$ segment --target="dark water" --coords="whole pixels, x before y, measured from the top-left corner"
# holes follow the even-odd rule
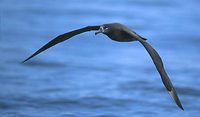
[[[149,1],[143,0],[103,0],[99,1],[91,0],[58,0],[54,1],[46,0],[0,0],[0,87],[0,116],[3,117],[135,117],[164,117],[168,116],[173,117],[197,117],[200,113],[200,46],[200,0],[153,0]],[[185,111],[181,111],[170,98],[164,87],[156,70],[144,48],[138,42],[130,43],[121,43],[110,41],[107,37],[102,35],[94,36],[94,32],[82,34],[47,51],[24,64],[19,63],[44,44],[59,34],[78,28],[89,25],[96,25],[109,22],[120,22],[130,27],[140,34],[147,38],[149,43],[159,52],[163,59],[166,68],[183,104]]]

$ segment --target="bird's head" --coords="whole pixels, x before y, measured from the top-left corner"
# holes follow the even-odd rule
[[[110,29],[110,27],[108,25],[104,24],[105,25],[101,25],[99,29],[99,30],[96,31],[95,34],[96,35],[100,33],[107,34],[109,33]]]

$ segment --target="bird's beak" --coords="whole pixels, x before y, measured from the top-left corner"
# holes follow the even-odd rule
[[[103,33],[99,30],[95,32],[95,36],[96,35],[100,33]]]
[[[99,30],[96,31],[95,34],[96,35],[100,33],[103,33],[104,31],[103,27],[101,25],[99,29]]]

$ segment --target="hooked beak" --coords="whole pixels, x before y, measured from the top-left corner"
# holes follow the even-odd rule
[[[95,34],[96,35],[100,33],[103,33],[104,31],[103,27],[101,25],[99,29],[99,30],[96,31]]]

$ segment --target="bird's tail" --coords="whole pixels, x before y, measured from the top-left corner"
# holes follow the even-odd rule
[[[146,41],[147,39],[142,37],[142,39]]]

